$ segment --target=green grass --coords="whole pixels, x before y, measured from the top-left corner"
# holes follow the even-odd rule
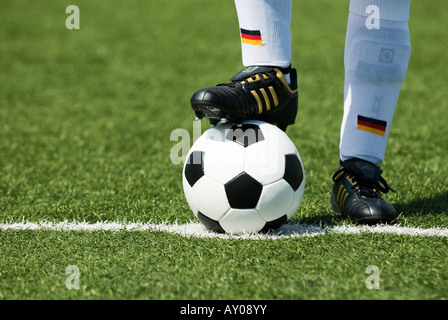
[[[170,133],[178,127],[192,132],[193,114],[189,106],[190,95],[197,89],[225,81],[242,68],[236,12],[232,1],[155,0],[141,1],[76,1],[81,13],[81,30],[67,30],[65,9],[71,1],[0,1],[0,221],[72,220],[93,222],[107,220],[169,222],[187,222],[194,218],[184,199],[181,182],[182,166],[170,163],[170,151],[176,142],[170,141]],[[447,299],[448,277],[447,239],[376,234],[356,235],[330,234],[316,237],[262,241],[213,239],[201,239],[160,232],[110,232],[0,231],[0,299]],[[401,213],[400,225],[419,227],[448,227],[447,101],[445,53],[448,49],[443,24],[446,4],[431,0],[412,3],[410,25],[413,50],[408,72],[398,104],[383,166],[384,176],[397,193],[386,195]],[[302,156],[306,172],[306,189],[302,203],[293,219],[309,223],[343,224],[347,222],[332,214],[329,207],[331,177],[338,164],[338,150],[343,94],[343,52],[349,2],[321,0],[293,2],[293,64],[299,69],[300,110],[296,125],[287,130]],[[379,290],[367,290],[365,283],[369,264],[381,269],[381,286]],[[68,265],[77,265],[80,271],[80,290],[68,290],[65,285]],[[209,127],[204,119],[202,129]]]
[[[82,233],[32,231],[20,232],[0,233],[0,238],[6,247],[4,254],[13,257],[17,268],[5,267],[2,261],[2,298],[14,299],[33,298],[84,299],[293,299],[393,299],[399,298],[418,299],[434,299],[447,298],[446,289],[448,282],[445,271],[448,260],[446,253],[446,240],[380,235],[373,236],[333,235],[296,240],[262,241],[253,241],[202,239],[168,235],[164,233],[95,232],[87,236]],[[366,267],[370,265],[376,265],[381,269],[379,290],[366,290]],[[80,290],[68,290],[65,285],[67,275],[64,270],[70,265],[78,265],[80,273]]]

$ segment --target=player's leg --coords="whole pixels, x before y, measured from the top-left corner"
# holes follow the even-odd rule
[[[333,211],[338,212],[356,222],[366,223],[389,222],[397,217],[397,211],[381,197],[381,192],[387,193],[390,189],[381,177],[380,165],[384,159],[386,146],[399,93],[406,73],[411,51],[408,25],[410,0],[351,0],[350,4],[344,60],[345,68],[344,113],[341,129],[340,154],[341,166],[334,176],[334,183],[331,195],[331,203]]]
[[[298,104],[297,75],[295,69],[291,68],[291,33],[290,29],[292,0],[235,0],[241,38],[243,66],[247,67],[230,79],[231,82],[199,90],[191,97],[191,105],[198,118],[208,117],[213,125],[224,118],[237,123],[249,119],[258,119],[277,124],[281,129],[286,130],[287,126],[294,123],[297,112]]]
[[[244,67],[255,66],[272,66],[282,68],[288,68],[291,63],[291,29],[290,31],[292,0],[235,0],[235,4],[239,23],[239,28],[241,36],[242,59]]]

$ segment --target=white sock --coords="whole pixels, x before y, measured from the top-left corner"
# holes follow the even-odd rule
[[[410,56],[410,40],[408,24],[410,0],[351,0],[347,30],[344,61],[345,65],[344,114],[341,129],[340,156],[342,161],[355,157],[366,160],[378,165],[384,160],[386,146],[397,101],[406,72]]]
[[[292,0],[235,0],[241,34],[242,46],[242,58],[244,66],[249,66],[260,65],[267,66],[288,67],[291,62],[291,32],[290,28],[291,22],[291,14]]]

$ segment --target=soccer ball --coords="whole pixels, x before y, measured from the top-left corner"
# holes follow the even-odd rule
[[[205,227],[216,232],[235,234],[265,232],[276,229],[289,220],[299,207],[304,192],[305,182],[303,163],[295,146],[286,134],[275,126],[261,121],[251,120],[239,125],[228,123],[221,123],[203,133],[195,142],[187,155],[183,171],[183,187],[186,199],[192,212]]]

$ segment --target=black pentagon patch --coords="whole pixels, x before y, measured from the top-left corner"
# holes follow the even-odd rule
[[[221,226],[219,222],[212,219],[206,216],[200,212],[198,212],[198,218],[199,220],[207,229],[212,230],[216,232],[223,233],[225,233],[224,229]]]
[[[303,171],[302,166],[298,157],[294,154],[287,154],[289,155],[285,155],[285,171],[283,179],[288,182],[288,183],[292,188],[295,192],[298,189],[301,184],[303,180]]]
[[[287,216],[286,214],[274,220],[267,222],[266,224],[260,232],[263,233],[265,233],[276,230],[277,229],[287,222]]]
[[[240,209],[246,209],[255,208],[257,204],[261,194],[263,188],[262,184],[246,173],[243,172],[225,184],[225,189],[229,203],[231,208]]]
[[[252,124],[247,123],[247,124],[238,125],[234,125],[228,132],[226,136],[226,140],[233,141],[239,144],[244,147],[247,147],[253,144],[264,140],[264,137],[262,131],[258,125]]]
[[[187,160],[185,167],[185,176],[188,182],[191,187],[204,175],[204,154],[206,153],[199,151],[193,151]]]

